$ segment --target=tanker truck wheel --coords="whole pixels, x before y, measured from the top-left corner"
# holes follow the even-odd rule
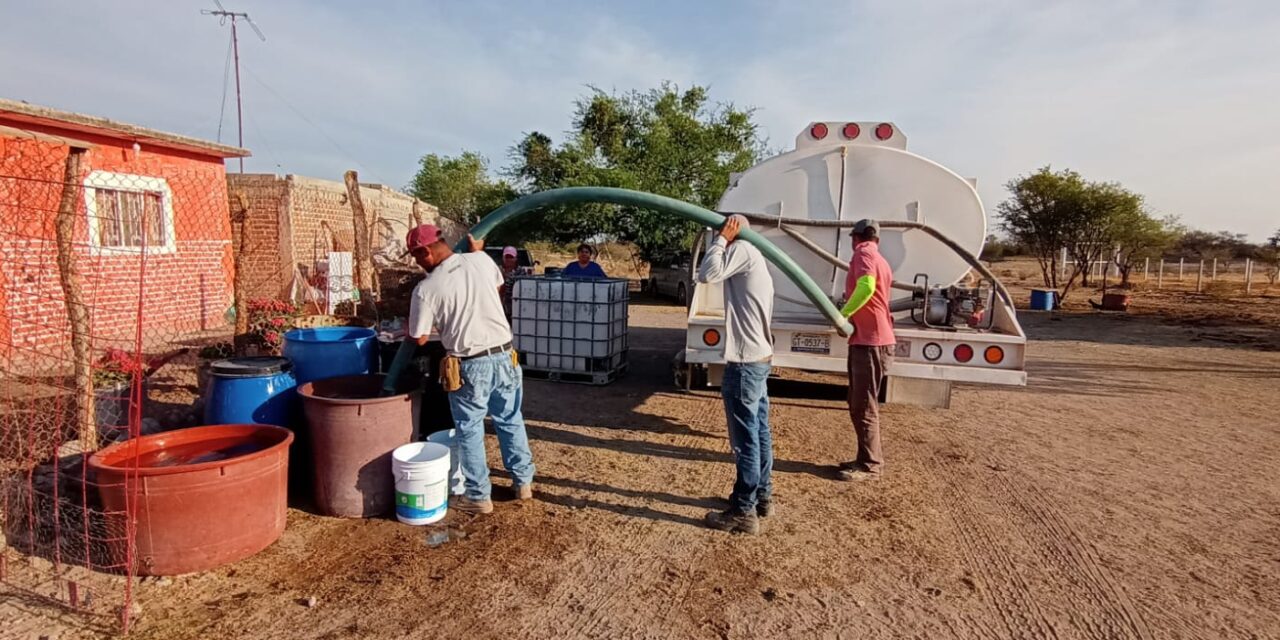
[[[680,283],[677,292],[677,299],[680,305],[688,309],[689,305],[689,300],[686,287],[684,283]]]

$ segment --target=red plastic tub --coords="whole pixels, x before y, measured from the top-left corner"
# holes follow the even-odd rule
[[[174,575],[207,570],[254,555],[276,541],[285,529],[287,504],[288,450],[294,434],[281,427],[257,424],[201,426],[146,436],[107,447],[89,458],[106,511],[120,524],[129,512],[126,487],[136,487],[134,532],[135,570],[142,575]],[[119,539],[113,552],[122,561],[125,557],[125,539]]]
[[[391,469],[392,451],[415,440],[419,401],[415,381],[409,376],[402,377],[400,395],[381,396],[384,375],[361,375],[322,379],[300,385],[298,391],[307,420],[314,477],[314,499],[318,511],[324,515],[346,517],[374,517],[388,514],[393,510],[395,502],[394,480]]]

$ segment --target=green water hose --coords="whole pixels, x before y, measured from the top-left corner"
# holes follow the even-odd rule
[[[672,214],[711,228],[720,228],[726,220],[725,216],[692,204],[668,197],[626,189],[606,187],[569,187],[540,192],[516,199],[490,213],[469,231],[477,239],[482,239],[496,228],[525,214],[548,206],[585,203],[603,203],[637,207]],[[842,336],[851,335],[853,328],[813,280],[784,252],[771,242],[751,229],[743,229],[739,237],[759,249],[766,259],[773,264],[796,285]],[[416,342],[407,336],[388,371],[384,386],[394,389],[400,371],[410,362]],[[454,251],[463,252],[470,250],[465,236],[457,244]]]

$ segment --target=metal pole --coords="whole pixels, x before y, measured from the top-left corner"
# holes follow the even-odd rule
[[[1182,282],[1184,273],[1185,258],[1180,258],[1179,263],[1178,282]]]
[[[1202,290],[1202,283],[1204,272],[1204,262],[1205,261],[1201,260],[1198,265],[1198,269],[1196,285],[1196,292],[1201,294]]]
[[[1218,266],[1218,258],[1214,257],[1212,265],[1212,271],[1210,281],[1216,281],[1217,270]]]
[[[1157,287],[1158,289],[1162,289],[1163,285],[1163,276],[1165,264],[1165,260],[1161,258],[1159,265]]]
[[[238,57],[238,42],[236,26],[236,17],[233,13],[231,16],[231,26],[233,41],[233,49],[235,69],[238,131],[238,146],[243,149],[243,124],[242,115],[241,92],[240,73]],[[243,173],[243,156],[239,159],[239,173]]]
[[[1149,280],[1149,271],[1150,261],[1149,257],[1144,259],[1144,265],[1143,278],[1144,282]]]
[[[1251,283],[1253,267],[1252,259],[1246,259],[1245,270],[1245,292],[1246,296],[1251,295]]]

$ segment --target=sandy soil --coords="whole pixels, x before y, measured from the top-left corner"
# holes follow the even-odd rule
[[[719,397],[672,391],[667,362],[683,340],[683,315],[673,307],[636,304],[632,312],[632,372],[621,382],[598,388],[528,381],[525,406],[539,472],[537,501],[518,505],[501,489],[493,516],[447,518],[454,540],[433,548],[426,544],[428,531],[387,520],[340,520],[293,509],[285,536],[265,552],[231,567],[162,584],[146,580],[138,589],[142,613],[132,636],[140,638],[556,637],[1139,638],[1280,638],[1280,444],[1280,356],[1149,317],[1027,314],[1030,384],[1025,388],[960,387],[949,412],[893,406],[884,415],[889,475],[877,483],[850,485],[832,481],[833,464],[850,456],[851,436],[838,379],[798,375],[772,383],[778,511],[759,537],[730,536],[700,526],[705,511],[721,508],[733,476]],[[19,628],[75,638],[101,630],[26,602],[0,612]],[[501,467],[490,435],[491,466]]]

